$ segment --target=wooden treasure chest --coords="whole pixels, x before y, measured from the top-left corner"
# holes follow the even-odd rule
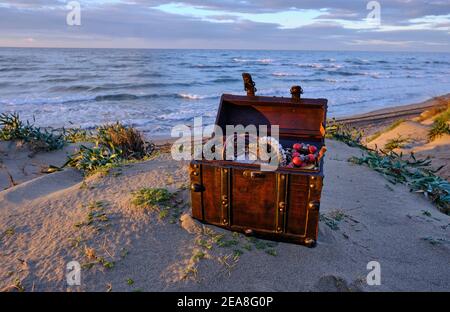
[[[263,238],[300,244],[313,247],[317,244],[320,202],[323,183],[323,156],[326,150],[324,143],[327,103],[327,99],[311,99],[301,98],[302,90],[298,85],[291,88],[291,97],[267,97],[255,95],[256,89],[250,74],[243,74],[247,96],[222,95],[215,124],[225,129],[226,125],[259,126],[278,126],[280,149],[283,149],[280,165],[274,171],[262,171],[259,163],[234,160],[210,160],[204,159],[191,161],[190,166],[192,216],[201,222]],[[230,141],[223,136],[224,143]]]

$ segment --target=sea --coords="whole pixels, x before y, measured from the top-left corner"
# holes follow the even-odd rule
[[[191,125],[194,117],[203,117],[204,124],[214,123],[221,94],[245,94],[241,75],[244,71],[251,73],[256,84],[258,95],[289,97],[291,85],[301,85],[307,98],[325,98],[329,100],[328,117],[340,117],[372,111],[377,109],[419,102],[435,96],[450,93],[450,54],[440,53],[392,52],[296,51],[206,50],[75,49],[0,48],[0,113],[18,112],[22,119],[43,127],[70,127],[93,128],[97,125],[119,121],[136,127],[150,136],[169,136],[172,128],[180,124]]]

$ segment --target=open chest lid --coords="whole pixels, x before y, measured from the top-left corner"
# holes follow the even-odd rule
[[[256,90],[255,85],[249,74],[244,73],[243,75],[247,96],[239,96],[226,94],[222,95],[216,121],[216,124],[225,129],[227,125],[241,125],[245,127],[249,125],[255,125],[258,129],[260,125],[266,125],[270,134],[270,127],[278,125],[280,137],[297,137],[323,140],[325,135],[325,129],[327,106],[328,99],[305,99],[301,98],[302,90],[298,85],[291,88],[291,98],[258,96],[255,95]]]

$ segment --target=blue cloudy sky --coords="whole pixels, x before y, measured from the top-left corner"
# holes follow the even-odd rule
[[[81,26],[67,26],[65,17],[69,11],[65,5],[70,1],[58,0],[0,0],[0,46],[41,47],[107,47],[130,48],[200,48],[332,50],[437,51],[450,52],[450,0],[380,0],[381,14],[381,25],[368,24],[366,18],[370,11],[366,8],[369,1],[353,0],[342,1],[330,0],[224,0],[220,1],[202,0],[173,1],[169,0],[79,0],[81,7]]]

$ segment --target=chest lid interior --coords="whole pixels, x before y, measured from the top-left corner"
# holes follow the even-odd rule
[[[224,94],[221,98],[216,124],[220,126],[225,131],[227,125],[242,125],[245,127],[249,125],[254,125],[258,130],[260,125],[267,125],[270,135],[270,127],[278,125],[280,137],[295,137],[308,138],[318,140],[324,140],[327,106],[327,99],[307,99],[276,97],[250,96],[240,96]]]
[[[302,138],[323,141],[325,134],[327,105],[328,99],[304,99],[300,97],[304,90],[299,86],[293,86],[291,89],[292,98],[256,96],[257,90],[250,74],[243,72],[244,87],[247,92],[247,96],[230,95],[226,94],[222,95],[215,125],[219,125],[225,132],[227,125],[234,126],[241,125],[245,127],[252,125],[256,126],[257,131],[262,124],[268,127],[268,135],[271,135],[270,129],[274,126],[279,126],[279,132],[280,138]]]

